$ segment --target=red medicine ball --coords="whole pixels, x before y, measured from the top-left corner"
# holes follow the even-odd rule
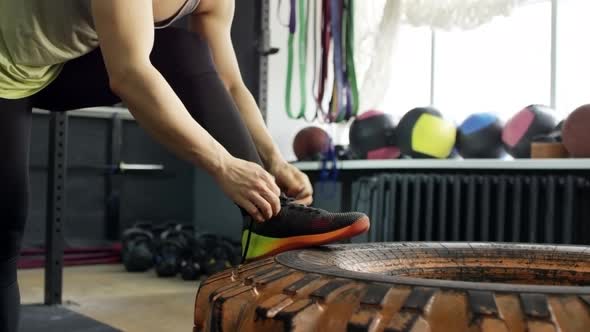
[[[565,146],[571,157],[578,158],[590,158],[590,105],[583,105],[570,114],[564,123],[562,130],[562,139]]]
[[[321,160],[322,156],[329,150],[331,142],[330,137],[327,132],[320,128],[311,126],[313,127],[307,127],[298,132],[293,143],[293,150],[299,161],[314,161]]]

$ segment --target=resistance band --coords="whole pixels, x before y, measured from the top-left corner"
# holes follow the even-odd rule
[[[354,61],[354,0],[322,0],[322,11],[320,36],[321,50],[319,77],[316,72],[317,66],[317,10],[315,6],[313,13],[314,46],[312,94],[315,100],[315,114],[308,120],[306,116],[306,78],[308,42],[308,28],[310,15],[310,5],[315,5],[308,0],[290,0],[290,9],[287,69],[285,103],[288,116],[293,119],[304,119],[308,121],[316,121],[321,113],[322,119],[327,122],[339,122],[346,121],[358,114],[359,96]],[[298,38],[297,50],[300,100],[299,112],[294,115],[291,101],[292,97],[292,86],[295,56],[295,38]],[[326,90],[326,83],[330,65],[333,66],[334,79],[331,94],[331,98],[328,109],[324,110],[323,106]],[[330,63],[329,58],[331,50],[333,54],[332,63]],[[317,83],[317,95],[314,93]]]
[[[358,113],[359,105],[359,96],[354,59],[354,0],[346,0],[346,23],[345,27],[346,43],[346,73],[349,86],[350,96],[349,103],[351,104],[352,112],[349,116],[355,117]]]
[[[358,90],[354,62],[354,11],[353,0],[330,0],[328,7],[330,11],[323,14],[329,18],[331,29],[331,40],[333,44],[333,59],[334,81],[332,93],[332,97],[328,114],[328,121],[333,122],[338,122],[347,121],[358,113]],[[327,56],[329,50],[322,55]]]
[[[305,106],[306,86],[306,73],[307,51],[307,37],[308,13],[305,8],[309,6],[308,0],[298,0],[298,10],[296,7],[296,0],[290,0],[291,5],[289,27],[288,50],[287,77],[285,104],[288,116],[292,119],[300,119],[305,117],[306,110]],[[293,114],[291,104],[291,93],[293,74],[293,66],[294,50],[295,34],[299,33],[298,46],[298,63],[299,75],[300,97],[300,104],[299,113],[296,115]]]
[[[342,36],[342,0],[330,0],[331,21],[333,48],[334,46],[333,56],[334,80],[329,118],[330,122],[337,122],[342,121],[345,110],[345,88],[343,59]]]
[[[313,38],[313,67],[312,80],[311,93],[314,99],[315,105],[315,109],[314,116],[309,120],[305,119],[309,122],[315,122],[318,118],[321,107],[321,105],[318,101],[317,95],[315,93],[318,79],[317,74],[317,69],[318,64],[317,60],[317,50],[318,52],[317,45],[318,41],[317,18],[317,6],[315,3],[313,6],[313,13],[312,17],[313,21],[313,26],[312,30]]]
[[[321,38],[321,51],[320,82],[318,88],[318,92],[316,100],[316,104],[319,105],[319,109],[323,116],[324,120],[328,121],[328,114],[323,108],[323,102],[325,91],[325,86],[327,78],[329,62],[328,61],[330,51],[331,29],[331,23],[329,0],[322,0],[322,15]]]

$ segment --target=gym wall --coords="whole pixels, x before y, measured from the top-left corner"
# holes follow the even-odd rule
[[[123,120],[122,131],[121,159],[126,163],[139,164],[163,164],[166,170],[161,173],[148,172],[113,175],[109,169],[111,161],[111,147],[112,119],[107,118],[70,115],[68,128],[67,211],[65,234],[67,244],[85,246],[111,240],[117,240],[121,231],[135,222],[141,220],[163,223],[171,220],[187,223],[192,222],[194,193],[189,183],[193,183],[194,169],[188,164],[174,157],[155,142],[132,120]],[[47,114],[34,113],[33,119],[30,156],[31,160],[30,173],[31,200],[30,211],[25,237],[25,246],[41,246],[45,240],[48,146],[49,123]],[[120,187],[109,190],[109,179],[120,181]]]

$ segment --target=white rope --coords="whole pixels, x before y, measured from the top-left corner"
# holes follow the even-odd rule
[[[524,0],[403,0],[403,21],[413,26],[426,26],[434,29],[451,30],[455,29],[464,30],[474,29],[492,21],[495,17],[504,16],[509,16],[513,11]]]
[[[416,27],[424,27],[443,30],[467,30],[474,29],[492,21],[495,17],[509,16],[516,7],[530,0],[371,0],[369,1],[356,1],[355,6],[355,63],[359,85],[360,97],[360,112],[379,107],[383,102],[392,75],[395,75],[394,60],[399,31],[402,24],[406,24]]]
[[[385,96],[392,73],[392,62],[394,55],[394,51],[400,26],[401,12],[401,0],[388,0],[382,1],[373,0],[369,1],[358,1],[355,19],[357,28],[356,35],[355,65],[357,70],[357,76],[360,83],[360,110],[363,111],[378,107]]]

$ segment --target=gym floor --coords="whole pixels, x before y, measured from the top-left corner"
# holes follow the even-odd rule
[[[194,310],[194,304],[198,283],[185,281],[179,278],[158,278],[153,270],[143,273],[127,273],[122,265],[96,265],[98,266],[68,267],[64,268],[64,287],[63,294],[64,306],[71,310],[87,316],[108,325],[126,332],[145,332],[156,331],[181,332],[192,331]],[[44,287],[44,269],[32,269],[30,270],[19,270],[19,278],[22,304],[38,304],[43,302]]]

